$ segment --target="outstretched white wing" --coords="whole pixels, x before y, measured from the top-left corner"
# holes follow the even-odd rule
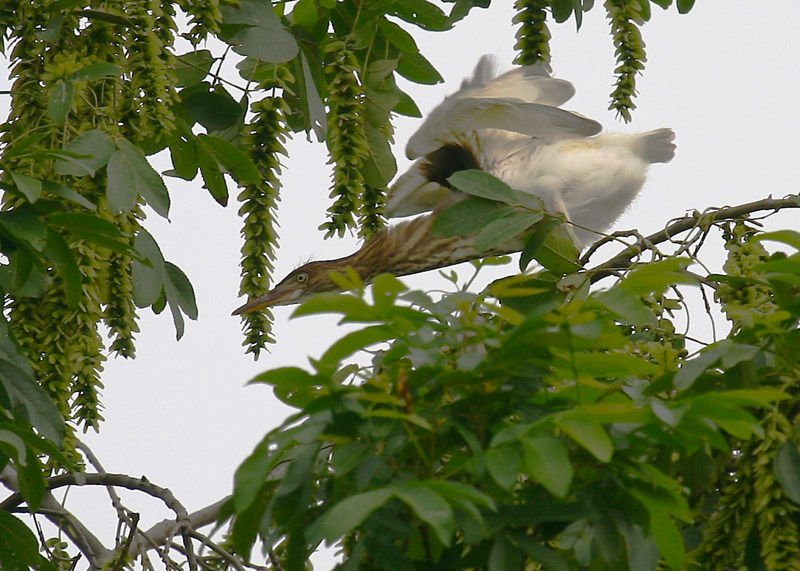
[[[448,143],[457,141],[460,136],[483,129],[498,129],[546,139],[595,135],[602,129],[597,122],[557,107],[574,96],[574,88],[570,82],[550,77],[550,67],[541,65],[521,67],[493,78],[493,58],[485,55],[477,64],[473,77],[463,82],[460,89],[448,97],[432,111],[408,143],[406,153],[409,158],[421,157]]]

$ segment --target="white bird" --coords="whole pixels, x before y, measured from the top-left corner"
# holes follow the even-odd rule
[[[513,188],[541,197],[548,212],[561,214],[573,223],[577,240],[584,246],[594,241],[615,222],[640,192],[650,163],[668,163],[675,155],[674,132],[667,128],[636,134],[599,134],[602,128],[597,122],[560,107],[575,94],[572,83],[551,77],[549,65],[522,66],[496,77],[493,56],[483,56],[476,66],[473,76],[463,82],[459,90],[448,97],[434,109],[409,141],[406,149],[407,157],[418,160],[390,187],[385,210],[387,217],[402,217],[432,210],[466,197],[447,186],[446,179],[456,171],[475,168],[495,176]]]

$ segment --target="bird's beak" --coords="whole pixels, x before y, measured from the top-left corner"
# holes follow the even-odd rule
[[[293,303],[300,292],[296,291],[280,291],[276,288],[263,295],[251,300],[245,304],[233,311],[232,315],[241,315],[246,314],[268,307]]]

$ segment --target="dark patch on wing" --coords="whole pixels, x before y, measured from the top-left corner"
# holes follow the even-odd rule
[[[447,143],[438,149],[426,155],[420,167],[422,174],[429,180],[449,188],[447,180],[455,172],[472,169],[481,169],[478,160],[471,147],[456,143]]]

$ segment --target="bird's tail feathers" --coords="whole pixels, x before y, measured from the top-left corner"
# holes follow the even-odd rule
[[[466,78],[462,81],[460,89],[464,90],[474,86],[478,86],[491,80],[496,77],[499,66],[496,56],[493,54],[484,54],[478,61],[471,77]]]
[[[674,143],[675,133],[669,128],[662,128],[640,134],[637,143],[637,153],[646,161],[650,163],[665,163],[669,162],[674,158],[676,147]]]

